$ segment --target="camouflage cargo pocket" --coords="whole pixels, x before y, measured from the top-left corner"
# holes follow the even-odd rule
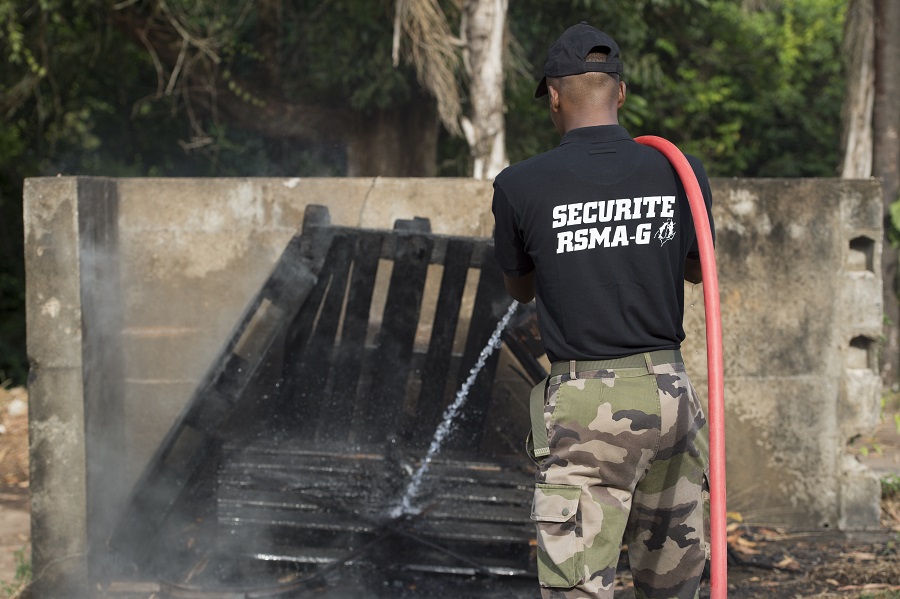
[[[538,577],[542,587],[572,587],[581,583],[584,575],[584,549],[578,516],[578,507],[581,488],[574,486],[537,483],[535,491],[531,518],[536,522],[537,536],[537,561]]]

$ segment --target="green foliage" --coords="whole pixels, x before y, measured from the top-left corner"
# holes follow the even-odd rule
[[[33,74],[42,77],[47,75],[46,67],[40,64],[31,49],[26,44],[26,39],[24,27],[19,17],[18,3],[7,0],[0,2],[0,22],[4,23],[0,33],[0,38],[8,48],[7,59],[13,65],[27,65],[27,69]]]
[[[900,476],[894,474],[885,476],[881,480],[882,499],[886,499],[896,497],[900,494]]]
[[[6,581],[0,581],[0,599],[16,599],[22,596],[23,593],[32,579],[32,569],[24,548],[14,552],[16,567],[13,580],[8,582]]]
[[[325,97],[336,106],[348,107],[360,112],[406,104],[414,98],[415,76],[408,67],[395,68],[392,61],[393,3],[367,0],[336,0],[326,3],[315,0],[303,0],[285,6],[285,31],[282,38],[285,61],[282,67],[290,74],[285,77],[287,95],[309,101]]]
[[[509,148],[512,161],[555,146],[557,138],[547,118],[545,103],[526,93],[538,80],[547,47],[565,27],[584,19],[614,36],[622,49],[629,94],[619,120],[633,135],[658,134],[703,159],[711,176],[833,176],[839,160],[841,104],[844,90],[840,59],[836,58],[841,39],[846,0],[785,0],[769,10],[747,11],[735,0],[667,0],[635,2],[633,11],[590,0],[550,3],[524,0],[511,6],[513,32],[527,49],[532,68],[529,79],[521,77],[509,83]]]
[[[623,50],[630,95],[620,118],[633,134],[661,134],[704,159],[711,174],[729,176],[832,176],[839,147],[840,104],[843,91],[840,60],[835,59],[847,0],[783,0],[764,10],[746,11],[737,0],[636,0],[627,6],[596,0],[519,0],[510,6],[509,25],[525,61],[511,66],[507,80],[509,153],[513,162],[553,146],[557,140],[543,102],[531,96],[549,44],[567,26],[584,19],[615,35]],[[43,127],[39,141],[7,122],[0,132],[4,153],[40,145],[40,157],[66,155],[65,165],[82,167],[82,155],[92,173],[109,168],[107,161],[128,163],[133,175],[169,168],[201,174],[267,162],[231,155],[249,149],[223,123],[201,123],[215,143],[225,131],[230,143],[185,157],[176,152],[176,142],[191,135],[173,115],[184,108],[180,98],[147,96],[156,71],[144,47],[119,37],[105,22],[108,6],[98,0],[32,3],[21,0],[0,0],[1,42],[7,59],[0,85],[30,74],[48,82],[41,89],[42,103],[21,124]],[[277,68],[282,94],[299,102],[317,102],[365,113],[414,101],[418,89],[412,69],[392,64],[393,2],[362,0],[303,0],[284,4],[277,42],[280,59],[274,66],[260,49],[259,16],[254,2],[168,0],[165,14],[179,23],[199,55],[216,58],[215,68],[236,94],[260,108],[263,72]],[[118,130],[140,136],[147,122],[153,122],[153,140],[126,140],[143,146],[134,154],[107,151]],[[458,164],[459,143],[446,136],[441,152],[447,164]],[[103,56],[115,54],[114,70],[104,66]],[[155,2],[141,2],[144,17],[154,10]],[[55,50],[44,57],[35,50],[44,46]]]
[[[886,233],[888,240],[893,248],[897,249],[900,245],[900,199],[893,201],[889,206],[889,219],[886,223]]]

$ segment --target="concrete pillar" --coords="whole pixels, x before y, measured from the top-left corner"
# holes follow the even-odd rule
[[[64,179],[26,180],[25,193],[28,352],[31,362],[29,383],[33,568],[35,579],[33,596],[66,599],[87,596],[91,557],[99,552],[111,524],[110,520],[126,489],[116,483],[113,474],[122,472],[121,451],[121,304],[118,263],[118,206],[115,183],[107,179]]]

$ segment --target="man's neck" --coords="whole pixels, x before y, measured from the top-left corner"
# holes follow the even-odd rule
[[[593,114],[566,120],[563,134],[567,133],[571,130],[586,127],[609,125],[618,125],[617,114],[607,115],[599,115]]]

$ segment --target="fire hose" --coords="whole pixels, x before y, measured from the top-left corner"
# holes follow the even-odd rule
[[[710,530],[711,552],[710,560],[711,590],[711,599],[725,599],[727,595],[727,553],[724,428],[724,386],[721,315],[719,297],[717,272],[712,234],[706,207],[696,175],[682,152],[671,142],[656,136],[640,136],[635,141],[660,151],[673,166],[685,189],[689,202],[697,237],[700,256],[705,309],[708,373],[708,412],[710,455]]]

